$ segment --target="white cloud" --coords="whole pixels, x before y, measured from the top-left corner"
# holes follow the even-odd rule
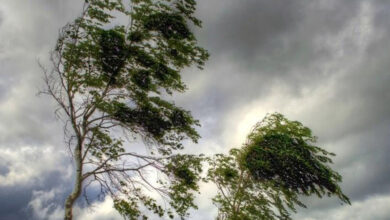
[[[58,203],[58,196],[64,192],[59,189],[52,189],[48,191],[34,191],[33,194],[32,199],[29,203],[29,207],[32,211],[34,219],[45,220],[58,220],[63,219],[64,215],[64,210],[62,206]],[[106,197],[104,201],[99,201],[92,203],[90,207],[86,208],[81,208],[75,204],[73,210],[74,219],[91,220],[119,220],[124,219],[113,208],[113,203],[112,198]]]
[[[57,203],[52,203],[55,199],[56,193],[57,195],[60,191],[56,189],[52,189],[48,191],[33,191],[32,198],[28,205],[28,207],[32,210],[33,218],[43,220],[58,220],[63,219],[64,213],[63,209],[60,208]]]
[[[72,173],[69,167],[64,166],[67,155],[65,152],[58,151],[52,147],[48,146],[32,147],[34,146],[26,146],[14,149],[0,148],[0,159],[7,167],[8,171],[4,174],[0,176],[0,187],[19,185],[41,185],[46,183],[41,182],[43,176],[52,172],[57,172],[61,173],[61,177],[65,180],[70,178]]]
[[[91,207],[87,208],[79,209],[81,208],[76,208],[74,212],[75,216],[75,219],[92,220],[118,220],[123,219],[115,209],[113,209],[113,201],[110,197],[106,197],[104,201],[100,202],[95,202]]]

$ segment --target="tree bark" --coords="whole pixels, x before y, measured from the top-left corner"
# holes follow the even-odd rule
[[[73,218],[73,207],[74,203],[80,195],[82,190],[82,167],[81,144],[79,144],[76,148],[74,153],[74,157],[76,168],[76,178],[74,187],[72,192],[67,198],[65,202],[65,215],[64,220],[72,220]]]

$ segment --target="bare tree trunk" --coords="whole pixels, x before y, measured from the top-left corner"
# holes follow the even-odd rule
[[[82,167],[81,148],[81,144],[79,144],[76,148],[74,153],[74,157],[76,165],[76,179],[74,187],[72,192],[67,198],[65,204],[65,215],[64,220],[72,220],[73,218],[73,214],[72,212],[74,203],[80,195],[82,190]]]

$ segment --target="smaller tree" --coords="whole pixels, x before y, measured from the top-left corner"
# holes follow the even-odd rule
[[[330,196],[337,196],[342,202],[350,204],[348,197],[344,195],[338,183],[342,180],[341,176],[328,166],[333,161],[328,157],[336,155],[314,145],[317,140],[309,128],[305,127],[300,122],[287,120],[282,114],[275,113],[266,117],[256,125],[248,136],[247,141],[241,149],[232,149],[229,155],[218,154],[214,158],[209,160],[210,166],[207,179],[217,185],[218,193],[213,199],[214,204],[220,209],[217,219],[222,220],[227,219],[231,220],[260,219],[291,219],[289,210],[295,212],[295,206],[307,207],[299,200],[299,196],[308,196],[315,194],[320,198],[325,195]]]

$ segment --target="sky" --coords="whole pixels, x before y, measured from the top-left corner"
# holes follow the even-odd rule
[[[311,129],[318,138],[318,145],[327,150],[336,153],[332,167],[343,176],[342,189],[350,198],[353,205],[341,205],[337,199],[312,197],[304,199],[309,208],[299,210],[293,215],[295,219],[312,220],[330,219],[335,220],[390,220],[389,204],[390,199],[390,85],[390,1],[386,0],[222,0],[199,0],[197,15],[203,22],[203,28],[196,31],[200,44],[210,51],[211,56],[204,70],[188,69],[183,72],[183,78],[188,87],[186,93],[174,95],[175,102],[192,112],[202,125],[198,130],[202,137],[198,144],[187,145],[186,152],[211,154],[228,152],[232,147],[240,147],[251,128],[268,113],[280,112],[290,119],[300,121]],[[48,65],[49,52],[53,49],[60,28],[80,14],[82,0],[1,0],[0,11],[0,220],[41,219],[62,219],[64,198],[71,190],[73,182],[73,167],[64,143],[62,124],[54,115],[55,105],[49,97],[37,94],[43,86],[43,74],[37,62]],[[76,219],[97,220],[116,220],[121,218],[112,207],[112,201],[108,198],[103,201],[95,202],[91,208],[76,207],[75,212]],[[210,199],[216,192],[211,185],[202,184],[201,189],[204,193],[197,198],[198,210],[192,211],[190,219],[214,219],[217,211]]]

